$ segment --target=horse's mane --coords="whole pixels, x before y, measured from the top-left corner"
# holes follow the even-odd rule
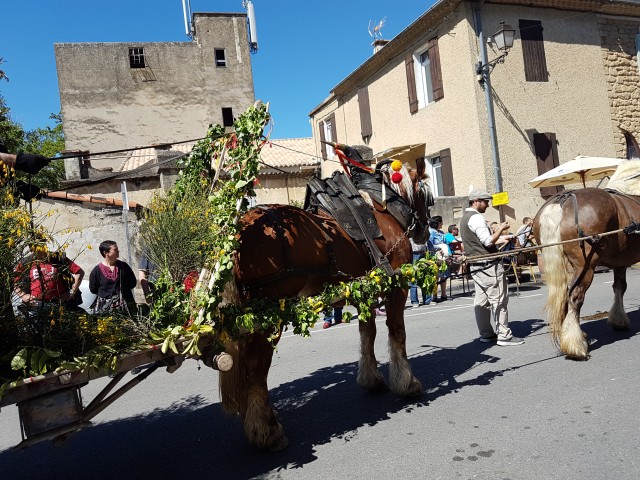
[[[632,159],[621,163],[610,178],[607,188],[613,189],[629,195],[640,195],[640,159]]]
[[[390,171],[386,169],[383,172],[383,179],[384,183],[402,198],[412,207],[415,207],[415,201],[412,181],[409,174],[409,170],[404,164],[399,172],[402,176],[402,181],[396,184],[390,180]]]

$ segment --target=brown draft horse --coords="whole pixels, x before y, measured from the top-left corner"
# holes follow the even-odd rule
[[[640,235],[622,233],[604,236],[599,239],[568,243],[543,249],[545,277],[548,288],[548,298],[546,306],[552,338],[567,358],[586,360],[588,356],[588,345],[585,334],[579,326],[580,312],[586,292],[592,282],[596,265],[604,265],[614,270],[614,303],[608,314],[608,323],[615,329],[629,329],[630,323],[623,306],[623,296],[627,288],[626,268],[640,260]],[[618,230],[640,220],[640,197],[609,192],[599,188],[586,188],[556,195],[547,201],[536,215],[533,228],[537,241],[542,245]]]
[[[370,256],[363,243],[353,241],[332,217],[322,214],[315,215],[295,207],[283,205],[267,205],[250,210],[244,217],[235,269],[236,285],[260,284],[260,297],[301,297],[319,293],[325,283],[345,280],[345,274],[352,278],[363,275],[373,267]],[[235,345],[228,345],[228,352],[234,356],[234,367],[228,372],[220,372],[220,389],[223,408],[228,413],[239,414],[243,421],[245,433],[251,443],[260,448],[275,450],[285,448],[289,442],[269,400],[267,378],[275,346],[267,340],[268,333],[254,333],[245,337]],[[408,398],[423,395],[423,388],[419,380],[413,375],[407,359],[404,314],[407,291],[397,287],[385,298],[390,356],[390,389],[397,394]],[[387,255],[393,269],[412,261],[412,252],[407,235],[407,226],[403,226],[379,204],[374,204],[374,215],[383,237],[374,241],[382,253]],[[374,354],[374,342],[376,335],[375,312],[367,322],[359,322],[360,344],[360,356],[357,383],[368,391],[388,390]],[[410,207],[418,220],[409,235],[423,236],[428,217],[425,193],[420,181],[423,177],[424,168],[413,171],[403,167],[405,178],[396,191]]]

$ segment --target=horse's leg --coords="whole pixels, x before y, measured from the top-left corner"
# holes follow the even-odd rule
[[[407,295],[407,291],[400,288],[396,288],[392,290],[390,297],[387,302],[387,318],[386,322],[389,332],[390,372],[390,384],[392,392],[405,397],[416,397],[420,396],[424,393],[423,388],[419,380],[412,374],[410,366],[407,359],[406,348],[406,334],[404,320],[404,308]]]
[[[366,321],[359,321],[360,345],[360,356],[358,368],[357,383],[364,389],[371,392],[380,392],[389,390],[386,384],[383,376],[379,370],[377,360],[375,356],[374,345],[377,332],[375,318],[375,311],[372,311],[371,317]]]
[[[268,341],[264,335],[258,334],[253,334],[242,341],[240,353],[244,366],[246,385],[246,412],[244,416],[244,425],[245,433],[250,442],[258,447],[275,451],[287,447],[288,441],[283,428],[277,419],[276,414],[270,403],[267,382],[267,378],[274,351],[274,345]]]
[[[576,269],[572,283],[575,282],[575,286],[569,294],[567,314],[562,324],[560,338],[560,350],[568,358],[580,360],[584,360],[588,359],[588,344],[586,339],[586,335],[582,330],[579,323],[580,319],[580,311],[584,301],[585,294],[592,282],[594,273],[594,268],[587,262],[582,269]]]
[[[626,274],[627,267],[613,267],[614,279],[613,287],[614,293],[614,303],[609,312],[608,318],[608,322],[615,330],[627,330],[630,326],[630,321],[624,309],[623,300],[623,296],[627,289]]]

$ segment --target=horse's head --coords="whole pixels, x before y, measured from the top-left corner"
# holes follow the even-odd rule
[[[417,168],[415,169],[404,165],[400,171],[402,179],[398,184],[391,181],[390,165],[393,160],[385,159],[377,163],[375,170],[377,174],[381,175],[383,181],[401,197],[411,208],[414,215],[414,219],[411,229],[410,236],[418,243],[426,242],[426,235],[428,231],[429,207],[435,203],[429,187],[426,181],[425,164],[424,160],[417,161]]]

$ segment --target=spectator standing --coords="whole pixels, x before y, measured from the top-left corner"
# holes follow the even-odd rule
[[[343,306],[337,306],[332,308],[332,313],[325,312],[325,315],[323,323],[323,329],[331,328],[333,320],[333,325],[341,324],[343,320],[342,321],[343,315]]]
[[[477,325],[480,335],[480,341],[488,343],[496,341],[499,346],[519,345],[525,342],[521,339],[513,336],[508,321],[508,289],[506,276],[502,262],[493,260],[485,261],[480,260],[469,263],[470,273],[475,285],[474,309]],[[466,209],[462,219],[460,229],[464,245],[465,252],[468,257],[473,257],[497,252],[496,243],[503,231],[509,230],[509,224],[505,222],[498,225],[493,234],[483,216],[489,205],[492,196],[483,190],[472,190],[469,196],[469,208]],[[495,326],[495,331],[492,325],[492,319]]]
[[[138,268],[140,284],[143,291],[146,303],[151,304],[153,300],[153,294],[155,289],[154,285],[157,278],[157,267],[148,257],[147,252],[143,250],[140,259]]]
[[[442,261],[447,262],[451,256],[451,250],[445,239],[445,234],[442,230],[443,222],[441,216],[434,216],[429,221],[429,227],[430,235],[429,239],[436,251],[440,250]],[[438,280],[434,294],[435,294],[434,300],[437,302],[447,300],[446,288],[447,280],[451,274],[449,267],[445,271],[441,271],[438,275]],[[437,296],[438,290],[438,285],[440,289],[440,297]]]
[[[433,251],[433,247],[428,239],[426,243],[416,243],[410,238],[413,256],[413,263],[417,262],[420,258],[425,258],[427,251]],[[411,307],[418,307],[420,304],[418,298],[418,287],[416,283],[410,283],[410,289],[409,287]],[[431,304],[432,300],[431,292],[427,292],[421,288],[422,300],[422,305],[427,305]]]
[[[82,301],[79,288],[85,273],[82,268],[60,252],[48,252],[45,248],[37,247],[27,269],[23,264],[19,264],[16,270],[17,276],[14,292],[19,296],[23,303],[29,310],[38,311],[50,310],[55,307],[63,306],[74,311]]]
[[[129,312],[128,304],[135,305],[132,289],[136,286],[137,280],[133,271],[127,263],[119,260],[119,251],[116,241],[107,240],[100,243],[99,250],[104,259],[90,272],[89,285],[90,291],[98,296],[93,307],[94,313],[101,314],[113,311]]]

